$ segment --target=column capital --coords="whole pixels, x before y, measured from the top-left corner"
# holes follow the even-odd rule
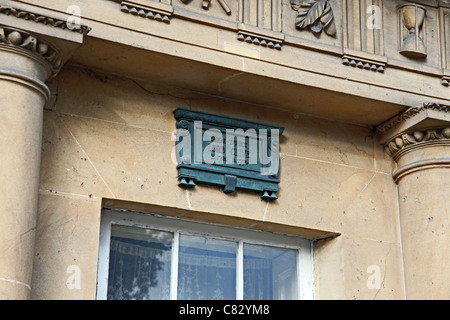
[[[36,75],[36,78],[43,82],[56,75],[78,47],[83,42],[83,38],[91,29],[85,25],[72,23],[69,15],[65,15],[55,12],[41,12],[43,9],[27,5],[22,8],[7,6],[0,3],[0,51],[14,53],[33,59],[41,64],[45,70],[44,74]],[[8,69],[16,69],[12,67]]]
[[[38,60],[39,62],[48,64],[49,72],[48,79],[54,76],[58,73],[62,66],[62,55],[57,47],[26,31],[6,26],[0,25],[0,50],[5,51],[9,51],[19,53],[23,55],[27,55]]]
[[[450,105],[445,105],[433,103],[424,103],[426,104],[411,108],[377,127],[376,132],[387,153],[396,161],[399,167],[393,174],[394,179],[397,181],[405,175],[415,171],[427,169],[435,167],[450,167]]]

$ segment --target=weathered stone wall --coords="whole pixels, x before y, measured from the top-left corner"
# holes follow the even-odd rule
[[[56,79],[51,81],[52,98],[45,108],[44,117],[38,219],[32,288],[32,299],[95,299],[101,210],[104,203],[114,204],[116,200],[127,201],[129,209],[142,208],[147,204],[157,213],[198,220],[313,237],[328,234],[340,234],[334,238],[317,241],[315,247],[316,297],[346,299],[404,299],[397,191],[392,175],[395,164],[384,152],[370,128],[318,118],[277,109],[277,106],[256,105],[169,86],[124,78],[74,65],[65,67]],[[172,112],[177,106],[286,127],[280,142],[281,163],[279,199],[273,202],[262,201],[258,194],[244,192],[228,195],[215,187],[200,186],[186,191],[178,186],[176,165],[171,161],[171,152],[175,142],[170,139],[176,124]],[[77,289],[66,285],[72,264],[81,270],[81,287]],[[377,266],[380,271],[381,282],[379,290],[368,288],[367,281],[372,274],[369,266]]]
[[[316,297],[346,299],[449,298],[448,277],[443,271],[449,263],[448,248],[447,186],[450,97],[449,0],[355,0],[308,2],[293,0],[226,0],[222,1],[140,0],[41,0],[0,0],[0,92],[4,98],[0,116],[3,180],[9,182],[0,189],[3,223],[0,227],[0,298],[15,299],[75,298],[95,299],[101,213],[103,207],[149,212],[247,228],[285,233],[315,240]],[[224,194],[219,188],[200,186],[188,191],[177,186],[177,170],[171,158],[175,122],[172,112],[178,106],[286,127],[281,140],[281,171],[278,200],[270,203],[251,193]],[[73,289],[70,282],[73,269],[81,272],[81,286]],[[322,5],[320,10],[313,10],[313,3]],[[42,162],[39,168],[42,135]]]

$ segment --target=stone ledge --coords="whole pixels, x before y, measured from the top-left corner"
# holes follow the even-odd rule
[[[248,228],[250,230],[256,230],[276,233],[300,237],[313,240],[318,240],[340,236],[340,233],[332,231],[307,228],[297,226],[280,224],[267,221],[259,221],[246,218],[203,212],[187,209],[163,206],[159,205],[126,201],[115,199],[108,199],[104,198],[102,204],[102,208],[114,210],[118,210],[163,216],[174,217],[201,222],[218,224],[230,227]]]

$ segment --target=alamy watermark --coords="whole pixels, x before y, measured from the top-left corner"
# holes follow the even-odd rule
[[[366,23],[367,29],[373,30],[374,29],[380,30],[382,27],[382,12],[380,7],[376,5],[371,5],[367,7],[366,13],[370,15],[367,19]]]
[[[366,283],[367,288],[371,290],[377,290],[381,288],[381,270],[379,266],[377,265],[370,265],[369,267],[368,265],[366,272],[371,275],[367,278]]]
[[[366,22],[367,29],[374,30],[372,29],[380,30],[382,27],[382,11],[380,7],[376,5],[371,5],[367,7],[366,12],[369,16]],[[67,7],[66,13],[70,15],[67,20],[67,25],[68,29],[72,30],[76,30],[80,29],[81,25],[81,8],[77,5],[71,5]]]
[[[182,128],[177,129],[172,135],[172,140],[177,142],[172,151],[172,161],[176,164],[208,164],[248,166],[249,165],[260,165],[259,169],[261,175],[276,175],[279,170],[279,136],[280,134],[278,129],[261,129],[257,130],[252,128],[246,130],[242,129],[225,129],[225,138],[223,132],[218,128],[210,128],[204,130],[202,121],[194,121],[193,132],[193,137],[189,130]]]
[[[69,265],[66,270],[66,273],[70,275],[67,279],[66,282],[66,287],[70,290],[77,290],[81,289],[81,270],[79,266],[77,265]]]
[[[66,11],[70,16],[69,16],[66,21],[67,27],[69,30],[79,30],[81,27],[81,9],[79,6],[75,5],[69,5]]]

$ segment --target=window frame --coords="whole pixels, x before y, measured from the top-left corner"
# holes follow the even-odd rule
[[[249,244],[263,245],[297,250],[297,297],[301,300],[313,300],[315,293],[314,286],[313,241],[295,236],[263,231],[228,226],[159,215],[121,210],[103,209],[101,218],[97,286],[97,300],[107,300],[111,229],[112,225],[119,225],[144,228],[170,232],[174,234],[172,249],[170,300],[176,300],[177,292],[179,245],[180,232],[184,234],[209,237],[216,239],[237,241],[236,269],[236,300],[242,300],[244,292],[243,283],[243,253],[244,243]]]

